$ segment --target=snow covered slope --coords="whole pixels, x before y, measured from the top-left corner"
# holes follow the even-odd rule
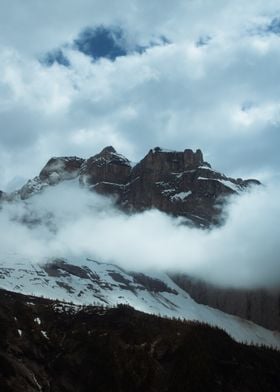
[[[172,317],[177,317],[204,322],[221,328],[228,332],[235,340],[244,342],[262,344],[280,348],[280,334],[263,328],[253,323],[197,303],[183,290],[178,287],[165,273],[151,272],[145,274],[125,271],[115,265],[102,263],[90,259],[70,260],[58,260],[46,261],[42,263],[32,262],[14,254],[0,257],[0,287],[12,291],[66,301],[70,301],[76,304],[101,304],[110,306],[122,303],[128,304],[139,310],[149,313]]]

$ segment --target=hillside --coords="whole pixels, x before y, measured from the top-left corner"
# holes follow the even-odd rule
[[[130,307],[121,305],[116,308],[92,307],[80,307],[48,300],[1,291],[0,300],[0,389],[4,392],[38,392],[73,392],[99,391],[114,392],[161,391],[166,392],[187,391],[240,392],[279,391],[280,385],[279,365],[280,353],[263,347],[248,346],[234,342],[224,331],[203,324],[165,319],[135,311]]]

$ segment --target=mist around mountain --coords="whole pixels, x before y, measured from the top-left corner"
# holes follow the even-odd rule
[[[2,227],[0,273],[4,309],[7,300],[19,315],[26,312],[20,324],[11,310],[1,321],[5,337],[1,352],[3,389],[9,391],[21,391],[23,386],[32,390],[85,390],[94,384],[97,390],[114,390],[116,382],[120,391],[132,390],[180,390],[188,386],[194,390],[203,386],[209,390],[223,390],[224,386],[240,391],[266,387],[277,391],[276,363],[280,341],[278,313],[279,303],[277,265],[275,254],[276,238],[272,235],[266,247],[261,243],[261,254],[255,240],[272,220],[267,221],[267,188],[255,179],[234,179],[214,170],[209,163],[204,161],[202,152],[187,149],[182,152],[153,148],[139,163],[133,164],[112,147],[108,147],[89,159],[74,157],[52,157],[36,177],[14,192],[1,194],[0,222]],[[256,219],[255,206],[256,202],[264,208],[256,218],[262,222],[261,230],[248,233],[247,229]],[[96,325],[93,340],[91,327],[97,316],[101,332]],[[60,338],[56,325],[62,321],[64,334]],[[88,383],[82,382],[76,375],[88,374]],[[24,332],[28,324],[33,332],[32,338]],[[127,336],[133,338],[140,350],[126,340]],[[18,332],[7,333],[7,324]],[[92,360],[91,346],[99,360]],[[37,330],[42,324],[40,313],[44,318],[44,329]],[[10,345],[20,354],[21,363],[17,357]],[[269,263],[263,264],[263,256],[269,257]],[[188,364],[187,368],[178,366],[183,361]],[[244,380],[249,360],[251,367]],[[159,338],[149,335],[153,329]],[[106,343],[101,336],[111,336]],[[91,363],[90,370],[81,364]],[[253,375],[259,371],[259,382]],[[69,327],[72,338],[67,339]],[[272,294],[267,297],[263,288]],[[60,377],[55,369],[61,369]],[[271,202],[268,209],[275,208]]]
[[[3,233],[1,240],[2,254],[13,252],[30,258],[34,261],[46,258],[86,256],[102,262],[112,262],[129,269],[157,268],[177,272],[184,272],[192,276],[220,286],[247,288],[277,288],[280,280],[280,275],[277,250],[279,246],[277,233],[279,215],[278,202],[279,188],[276,183],[259,185],[259,181],[237,179],[227,176],[212,168],[209,163],[204,161],[202,152],[189,150],[178,152],[158,148],[151,150],[138,164],[133,164],[110,146],[89,159],[73,157],[59,157],[50,159],[38,176],[28,182],[18,191],[2,194],[1,226]]]

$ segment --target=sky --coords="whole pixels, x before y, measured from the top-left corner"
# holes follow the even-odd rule
[[[277,0],[246,2],[242,0],[177,0],[171,1],[139,0],[78,0],[45,1],[41,0],[2,0],[0,22],[0,190],[12,190],[37,174],[51,156],[75,155],[87,158],[97,153],[105,146],[110,145],[133,161],[138,161],[153,147],[158,146],[177,150],[202,148],[205,157],[213,166],[229,175],[239,177],[255,177],[265,182],[279,177],[279,120],[280,6]]]
[[[0,214],[0,247],[2,255],[12,251],[38,259],[49,256],[65,256],[74,257],[92,255],[101,261],[115,262],[126,268],[151,268],[178,269],[200,278],[222,285],[244,287],[280,286],[279,254],[280,144],[279,124],[280,120],[280,5],[278,0],[173,0],[105,0],[48,0],[1,0],[0,21],[0,190],[11,191],[38,174],[50,157],[73,155],[88,158],[110,144],[133,162],[140,160],[154,146],[177,150],[202,148],[205,158],[213,167],[229,176],[260,179],[264,185],[229,201],[225,211],[227,218],[225,225],[212,231],[187,228],[178,220],[154,210],[130,216],[121,214],[110,201],[68,184],[62,184],[25,203],[7,204]],[[34,229],[21,223],[28,215],[40,218],[41,224]]]

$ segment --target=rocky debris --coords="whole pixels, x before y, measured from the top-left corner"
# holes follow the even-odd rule
[[[78,179],[81,185],[101,194],[114,197],[119,208],[127,212],[137,212],[155,208],[172,215],[184,217],[187,222],[203,227],[214,224],[221,223],[221,208],[226,197],[240,192],[252,185],[261,184],[256,180],[250,180],[234,179],[212,169],[210,164],[204,161],[202,150],[193,151],[189,149],[180,152],[161,149],[157,147],[149,151],[147,155],[137,164],[133,166],[128,159],[115,151],[114,147],[110,146],[105,148],[98,154],[86,160],[75,157],[62,157],[50,159],[38,176],[31,180],[18,191],[8,197],[9,201],[17,198],[26,199],[35,194],[43,191],[46,187],[55,185],[63,181]]]
[[[187,275],[181,273],[179,274],[171,274],[170,276],[177,285],[189,293],[192,298],[197,302],[220,310],[227,313],[247,319],[272,330],[280,330],[280,289],[273,289],[269,290],[265,289],[252,289],[226,288],[220,287],[210,284],[198,279],[192,278]]]
[[[138,312],[126,305],[110,308],[98,306],[77,306],[66,303],[12,293],[0,290],[0,390],[4,392],[40,391],[49,392],[85,392],[89,391],[104,392],[153,392],[157,391],[170,392],[224,391],[253,392],[269,391],[276,392],[280,391],[280,379],[279,368],[280,352],[263,347],[249,346],[235,342],[223,331],[204,324],[173,319],[167,319]]]

